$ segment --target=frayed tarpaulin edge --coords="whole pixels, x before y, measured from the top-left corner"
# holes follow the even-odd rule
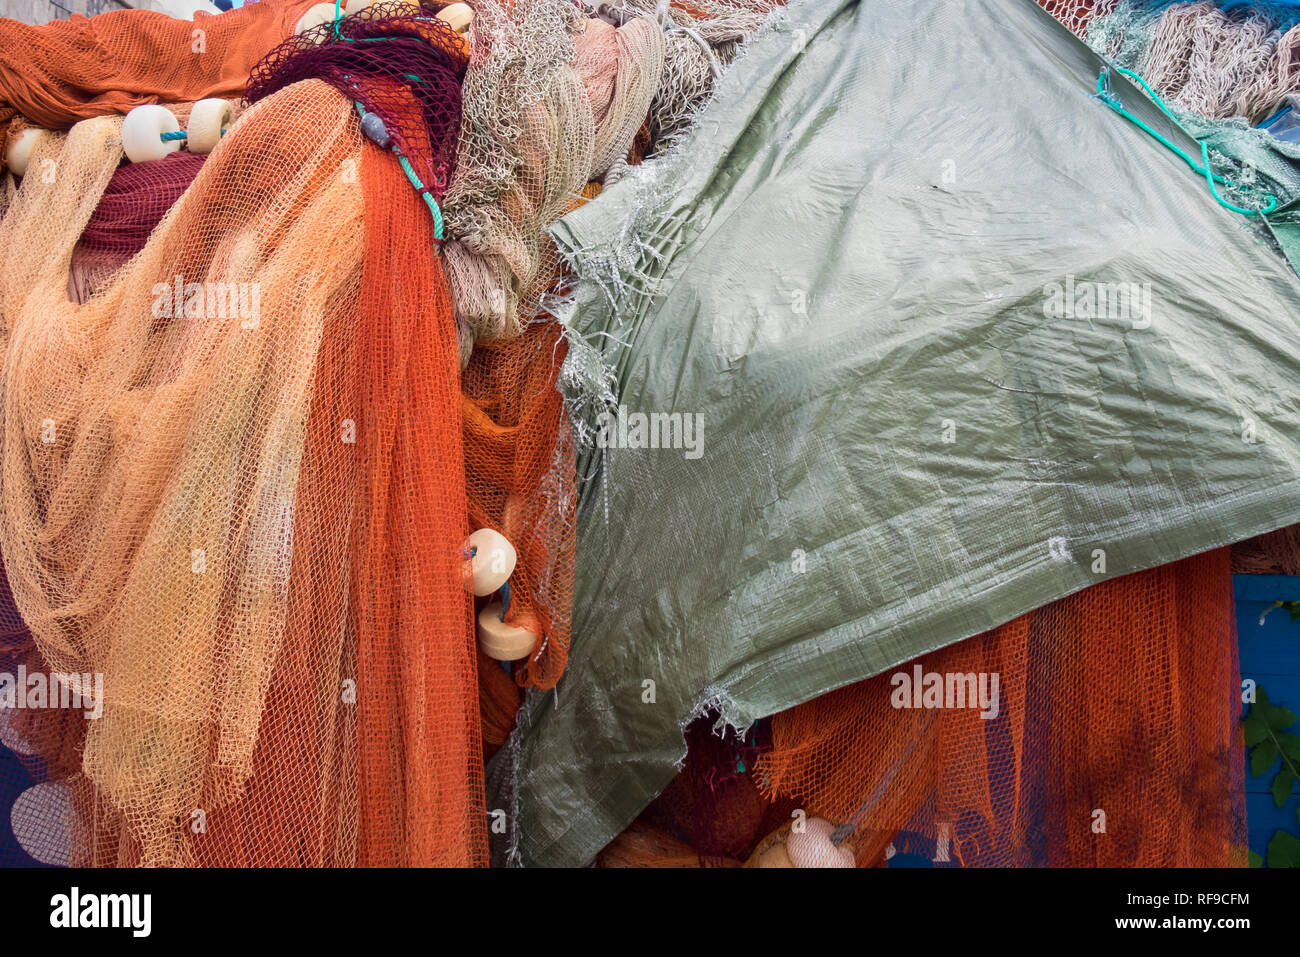
[[[738,49],[705,98],[691,112],[690,122],[641,164],[623,169],[619,180],[586,205],[608,203],[612,197],[635,197],[625,202],[629,210],[613,237],[588,245],[576,245],[549,231],[569,275],[576,278],[567,292],[547,297],[546,310],[561,323],[569,348],[557,384],[565,401],[579,458],[594,448],[600,413],[613,413],[617,406],[617,376],[611,354],[628,346],[616,333],[603,333],[601,341],[590,340],[575,328],[572,320],[582,308],[608,308],[616,327],[637,302],[653,298],[660,289],[663,259],[655,240],[678,225],[678,218],[667,212],[674,192],[671,186],[693,150],[695,139],[707,135],[700,123],[720,89],[724,77],[746,58],[754,42],[788,28],[790,13],[805,5],[809,0],[793,0],[788,5],[775,7],[764,22]]]

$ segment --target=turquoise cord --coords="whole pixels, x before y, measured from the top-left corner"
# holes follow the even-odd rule
[[[1202,165],[1198,164],[1194,158],[1157,131],[1125,109],[1107,89],[1108,70],[1104,67],[1097,78],[1097,98],[1119,114],[1133,123],[1181,158],[1195,171],[1204,175],[1213,198],[1223,207],[1241,215],[1266,217],[1278,207],[1278,199],[1274,194],[1260,190],[1261,197],[1268,198],[1264,208],[1253,209],[1236,206],[1223,198],[1216,189],[1216,182],[1244,192],[1254,192],[1253,188],[1238,184],[1212,172],[1209,158],[1208,143],[1200,140]],[[1162,100],[1140,75],[1122,67],[1115,67],[1118,71],[1140,85],[1163,114],[1176,124],[1181,125]]]
[[[392,152],[398,157],[400,164],[410,183],[421,196],[430,210],[433,220],[433,229],[435,242],[442,242],[444,235],[444,226],[441,211],[436,201],[426,186],[422,182],[407,158],[395,147],[391,147]],[[360,117],[364,117],[367,112],[362,103],[354,100],[354,105]]]

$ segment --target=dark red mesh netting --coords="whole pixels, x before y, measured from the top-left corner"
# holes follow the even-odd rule
[[[380,2],[339,20],[323,24],[285,40],[252,69],[245,95],[253,103],[295,82],[313,77],[324,81],[381,118],[394,147],[407,158],[435,198],[442,199],[454,167],[461,112],[461,85],[469,59],[465,44],[444,20],[411,16],[409,4]]]
[[[69,298],[82,304],[120,267],[143,248],[153,230],[193,180],[207,156],[178,150],[161,160],[136,163],[126,163],[117,169],[74,248],[69,276]]]

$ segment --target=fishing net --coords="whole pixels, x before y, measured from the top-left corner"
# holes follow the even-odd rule
[[[386,139],[412,164],[419,179],[437,199],[443,198],[453,166],[460,121],[460,85],[468,62],[463,42],[446,22],[435,17],[411,14],[409,4],[377,2],[353,15],[319,25],[287,39],[252,69],[245,96],[251,104],[299,80],[314,77],[323,80],[382,120],[381,146],[388,146]]]
[[[1146,3],[1124,0],[1088,25],[1089,43],[1122,65],[1136,70],[1171,105],[1210,119],[1245,118],[1250,124],[1260,123],[1282,106],[1287,96],[1300,90],[1300,8],[1278,4],[1261,3],[1225,11],[1211,2]]]
[[[478,340],[517,337],[529,320],[545,313],[548,293],[553,291],[559,259],[544,229],[570,209],[575,195],[592,179],[616,180],[643,124],[661,144],[684,129],[705,99],[722,64],[733,60],[740,41],[754,31],[774,5],[768,0],[669,7],[652,3],[600,4],[598,17],[583,17],[576,5],[533,0],[508,4],[485,0],[476,4],[471,59],[463,88],[464,101],[458,160],[444,208],[450,238],[443,254],[466,335]]]
[[[769,803],[760,792],[751,774],[756,758],[769,744],[759,739],[767,727],[765,722],[757,724],[743,737],[728,727],[717,735],[712,731],[719,715],[709,712],[687,726],[685,737],[688,749],[681,772],[665,790],[646,810],[643,817],[688,844],[703,859],[740,858],[752,847],[767,817]]]
[[[82,118],[123,113],[143,103],[196,100],[207,97],[232,97],[242,93],[251,67],[293,31],[299,19],[315,0],[264,0],[218,16],[196,13],[194,21],[175,19],[153,11],[115,10],[89,18],[79,16],[35,26],[0,17],[0,124],[19,114],[36,127],[63,130]]]
[[[518,684],[550,689],[559,681],[568,657],[572,608],[577,502],[574,450],[563,399],[554,386],[568,349],[560,324],[553,320],[531,322],[519,337],[478,342],[462,378],[462,411],[465,475],[471,528],[493,528],[510,540],[517,552],[517,566],[511,577],[506,622],[538,634],[537,648],[513,670]]]
[[[49,672],[103,676],[101,717],[48,709],[4,713],[5,739],[17,741],[69,812],[52,831],[73,864],[475,864],[486,859],[478,691],[470,600],[461,580],[467,514],[457,381],[458,344],[449,291],[435,257],[431,217],[394,159],[366,143],[353,104],[321,81],[294,83],[250,107],[134,259],[80,307],[65,298],[71,253],[120,161],[119,119],[92,119],[39,145],[33,162],[52,157],[61,171],[52,183],[26,176],[0,228],[0,243],[32,253],[0,267],[0,304],[6,348],[1,542],[14,602],[32,636],[8,647]]]
[[[178,150],[161,160],[124,164],[114,172],[73,250],[69,268],[68,295],[75,302],[84,303],[123,265],[144,247],[152,231],[196,176],[206,156]]]
[[[1073,32],[1081,37],[1086,35],[1089,22],[1096,17],[1101,16],[1112,11],[1118,0],[1036,0],[1040,5]]]
[[[935,862],[975,866],[1245,866],[1246,842],[1237,663],[1229,551],[1222,548],[1158,568],[1103,582],[985,633],[776,715],[772,720],[773,749],[758,758],[757,778],[764,793],[796,799],[805,812],[831,821],[834,843],[851,848],[859,866],[878,864],[895,851],[922,854]],[[930,699],[929,673],[939,676],[941,691]]]
[[[1234,574],[1261,574],[1300,575],[1300,526],[1292,525],[1232,545],[1232,560]]]
[[[703,859],[691,846],[652,824],[638,820],[613,840],[597,857],[595,866],[603,868],[697,868],[703,866],[737,866],[737,862],[724,859]]]

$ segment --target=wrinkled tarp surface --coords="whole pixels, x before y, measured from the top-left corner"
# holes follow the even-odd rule
[[[649,164],[558,224],[554,234],[583,277],[573,324],[616,370],[618,398],[627,411],[700,414],[702,450],[614,448],[584,464],[594,476],[583,491],[572,653],[563,683],[526,701],[515,738],[490,767],[489,806],[511,809],[507,849],[524,865],[584,865],[669,782],[684,751],[681,723],[710,703],[741,725],[984,630],[1094,583],[1300,521],[1300,281],[1257,231],[1210,199],[1204,180],[1151,138],[1092,98],[1102,61],[1030,0],[814,0],[796,5],[752,42],[675,158]],[[1104,300],[1117,282],[1150,290],[1150,316],[1082,318],[1089,288]],[[1126,106],[1191,152],[1200,149],[1118,75],[1111,84]],[[1072,289],[1076,319],[1054,297]]]

